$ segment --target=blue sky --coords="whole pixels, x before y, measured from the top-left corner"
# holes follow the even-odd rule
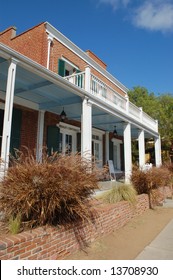
[[[60,31],[83,50],[90,49],[107,64],[107,70],[128,88],[131,89],[135,86],[143,86],[147,88],[149,92],[153,92],[157,94],[169,93],[173,94],[173,0],[61,0],[48,0],[50,1],[36,0],[25,1],[17,0],[1,1],[0,14],[0,31],[1,31],[12,25],[17,27],[18,34],[26,30],[43,21],[47,21]]]

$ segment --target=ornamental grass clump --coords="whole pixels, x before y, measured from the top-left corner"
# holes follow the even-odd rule
[[[117,185],[115,182],[115,184],[112,188],[101,195],[98,198],[103,200],[104,202],[112,204],[112,203],[116,203],[123,200],[128,201],[130,204],[135,205],[137,200],[136,199],[137,192],[136,191],[132,185],[128,184],[121,184]]]
[[[74,155],[66,156],[55,154],[52,157],[44,156],[42,162],[37,162],[34,156],[30,153],[26,156],[20,151],[20,156],[15,160],[13,160],[13,166],[10,167],[4,179],[0,184],[0,212],[2,210],[8,220],[11,216],[14,219],[20,214],[22,226],[26,225],[30,227],[42,226],[47,224],[52,225],[68,225],[74,223],[85,221],[91,221],[94,216],[91,204],[91,196],[98,187],[98,171],[87,160],[82,159],[80,155]]]
[[[8,228],[10,233],[15,234],[19,233],[21,229],[21,215],[19,214],[14,218],[15,217],[10,217],[9,220]]]
[[[153,208],[153,204],[154,205],[158,204],[161,199],[161,194],[158,189],[161,187],[169,186],[171,182],[172,175],[170,171],[167,167],[163,166],[161,167],[154,167],[146,171],[135,168],[133,169],[131,177],[131,181],[135,188],[138,194],[146,193],[149,197],[149,200],[150,208]]]

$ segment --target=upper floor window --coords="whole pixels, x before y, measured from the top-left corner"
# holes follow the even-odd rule
[[[60,59],[58,61],[58,74],[63,77],[72,75],[72,74],[76,72],[76,73],[80,72],[79,68],[76,65],[64,58]]]

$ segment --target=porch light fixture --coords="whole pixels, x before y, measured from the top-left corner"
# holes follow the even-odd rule
[[[116,126],[114,126],[113,135],[114,137],[118,135],[116,128]]]
[[[60,115],[61,121],[64,122],[64,120],[65,120],[67,116],[64,110],[64,106],[63,109]]]

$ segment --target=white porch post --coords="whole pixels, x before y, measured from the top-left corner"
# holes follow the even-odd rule
[[[82,113],[81,132],[81,152],[82,156],[86,158],[91,161],[92,157],[92,119],[92,105],[88,100],[87,98],[84,98],[82,105]]]
[[[105,156],[106,164],[108,162],[109,158],[109,132],[107,131],[105,135]]]
[[[12,117],[13,108],[14,92],[15,84],[16,72],[16,68],[17,62],[15,59],[11,59],[10,64],[8,70],[7,86],[6,90],[5,107],[4,116],[3,131],[2,142],[1,153],[1,157],[3,162],[1,165],[1,169],[4,173],[8,166],[9,162],[10,142],[11,133]]]
[[[89,66],[86,66],[85,69],[85,90],[88,92],[90,92],[91,76],[91,71]]]
[[[161,152],[161,142],[160,135],[159,137],[155,137],[155,161],[156,167],[160,167],[162,165]]]
[[[125,182],[128,183],[130,182],[130,178],[132,170],[132,157],[131,140],[131,125],[132,124],[128,123],[124,125],[124,154],[125,170]]]
[[[43,140],[44,124],[44,113],[46,112],[42,111],[39,111],[38,114],[38,122],[37,137],[37,146],[36,157],[38,162],[41,162],[42,160],[42,154],[43,144]]]
[[[145,141],[144,134],[144,130],[140,130],[138,134],[138,140],[139,156],[139,168],[141,168],[142,169],[145,163]]]

